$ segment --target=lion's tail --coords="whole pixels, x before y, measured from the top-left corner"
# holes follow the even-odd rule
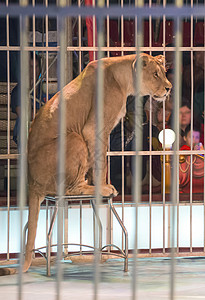
[[[30,188],[29,191],[29,207],[28,228],[28,234],[26,248],[25,259],[23,267],[23,272],[26,272],[29,268],[31,264],[32,260],[32,251],[34,247],[34,244],[36,235],[37,225],[41,202],[44,200],[44,195],[40,195],[34,191]],[[18,270],[15,268],[0,268],[0,276],[16,274]]]
[[[0,268],[0,276],[11,275],[16,274],[17,273],[17,269],[15,268]]]
[[[29,268],[31,264],[32,260],[32,252],[34,248],[34,246],[36,234],[38,219],[40,209],[40,205],[41,203],[44,199],[45,195],[40,194],[30,186],[29,189],[29,207],[28,226],[28,232],[26,248],[25,259],[23,267],[23,272],[26,272]]]

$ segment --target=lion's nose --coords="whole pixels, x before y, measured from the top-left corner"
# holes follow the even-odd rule
[[[170,88],[165,88],[167,92],[167,94],[170,90]]]

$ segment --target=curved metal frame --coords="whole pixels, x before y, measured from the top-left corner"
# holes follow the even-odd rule
[[[103,200],[107,200],[110,208],[110,212],[112,212],[116,218],[123,232],[124,236],[124,250],[114,244],[110,243],[102,246],[102,233],[103,227],[99,215],[97,215],[96,205],[94,201],[95,197],[91,195],[81,195],[77,196],[63,196],[64,200],[70,201],[74,200],[80,201],[80,209],[82,209],[83,200],[90,200],[92,208],[98,224],[99,230],[99,247],[98,249],[102,255],[113,255],[119,257],[124,258],[124,272],[128,272],[128,233],[124,225],[115,208],[111,197],[103,197]],[[46,200],[55,202],[55,206],[54,211],[52,215],[50,226],[47,235],[47,245],[39,248],[33,249],[34,252],[38,252],[40,254],[46,259],[47,265],[47,276],[51,276],[50,270],[51,268],[51,248],[57,246],[57,244],[51,245],[51,238],[55,221],[57,216],[58,210],[58,197],[46,196]],[[76,245],[77,246],[90,248],[94,250],[97,249],[93,246],[87,245],[80,243],[62,243],[62,246]],[[82,253],[81,248],[80,251],[64,256],[64,258],[70,256],[79,254],[80,256]],[[27,223],[24,228],[24,246],[25,244],[27,226]],[[120,253],[115,253],[111,251],[111,247],[115,247]],[[46,255],[40,250],[46,248]],[[111,231],[111,224],[109,224],[108,230]],[[102,251],[106,248],[108,248],[107,252]],[[87,252],[85,253],[94,253],[92,252]]]

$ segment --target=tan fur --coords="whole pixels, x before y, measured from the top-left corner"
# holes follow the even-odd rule
[[[89,182],[93,182],[93,175],[92,170],[94,162],[95,138],[95,120],[96,82],[97,61],[89,63],[77,78],[64,87],[63,92],[66,102],[66,128],[67,132],[66,141],[66,194],[74,195],[85,194],[94,194],[95,188],[93,185],[89,185],[85,179],[85,175],[89,170]],[[136,63],[141,62],[141,76],[140,89],[139,93],[142,95],[150,95],[156,99],[161,101],[165,99],[171,88],[171,83],[167,80],[163,64],[163,57],[159,56],[155,58],[146,54],[142,54],[137,61],[135,55],[113,58],[103,58],[104,85],[104,131],[102,137],[104,174],[102,179],[101,194],[105,196],[114,195],[118,194],[113,185],[106,185],[106,154],[108,138],[110,133],[120,119],[125,115],[125,111],[127,96],[134,93]],[[38,113],[31,127],[28,142],[29,195],[28,237],[27,241],[25,261],[23,271],[27,271],[31,263],[32,250],[34,246],[40,204],[47,194],[56,194],[57,190],[57,148],[58,126],[59,93],[57,93]]]

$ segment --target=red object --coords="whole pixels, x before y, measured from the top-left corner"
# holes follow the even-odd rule
[[[204,123],[201,124],[200,137],[200,141],[203,145],[204,143]]]
[[[93,18],[92,16],[88,16],[87,18],[86,16],[87,35],[88,41],[88,47],[92,47],[94,46],[93,39]],[[94,60],[94,51],[89,51],[89,60],[92,61]],[[97,26],[95,21],[95,46],[97,46]],[[85,0],[85,5],[88,6],[92,6],[92,0]]]
[[[204,159],[201,157],[197,155],[193,155],[192,162],[192,193],[203,193],[204,191]],[[180,163],[179,170],[179,181],[180,193],[190,193],[191,170],[191,156],[189,155],[185,155],[185,161],[182,163]],[[183,145],[180,150],[190,150],[190,147],[186,145]]]
[[[191,148],[189,147],[190,146],[184,145],[179,149],[182,150],[191,150]]]

